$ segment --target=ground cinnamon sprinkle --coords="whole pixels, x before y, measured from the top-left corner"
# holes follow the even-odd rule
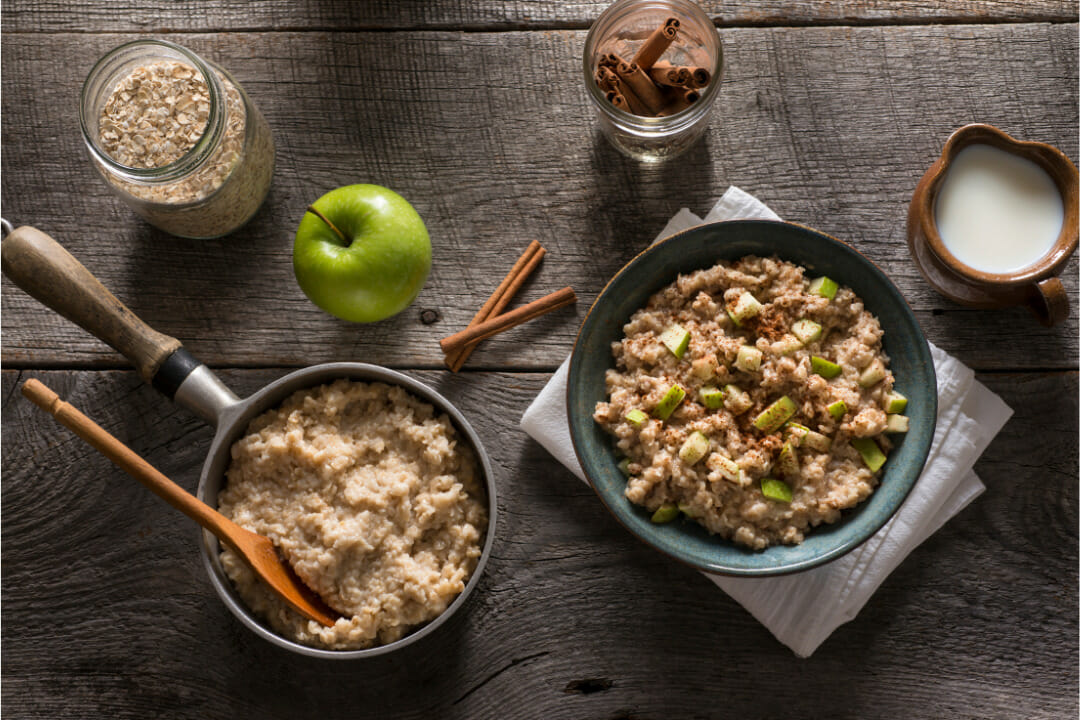
[[[777,308],[771,305],[766,305],[758,315],[744,320],[743,323],[749,330],[771,342],[779,339],[787,334],[787,324],[782,312]],[[734,301],[730,305],[734,305]]]

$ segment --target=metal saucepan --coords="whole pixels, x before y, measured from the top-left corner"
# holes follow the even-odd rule
[[[410,644],[431,633],[461,607],[478,583],[494,541],[496,516],[496,490],[491,463],[475,431],[460,412],[440,394],[404,374],[374,365],[346,362],[321,364],[293,372],[267,385],[244,400],[237,397],[209,369],[187,352],[178,340],[151,329],[118,300],[90,272],[48,235],[26,225],[10,231],[0,246],[3,273],[27,293],[113,347],[131,361],[144,381],[217,428],[202,471],[197,496],[215,509],[230,458],[230,446],[243,435],[252,418],[279,404],[295,391],[343,378],[398,385],[447,414],[457,429],[475,450],[483,473],[489,517],[481,558],[464,590],[440,616],[418,630],[392,643],[362,650],[334,651],[305,646],[281,637],[253,615],[234,590],[221,565],[219,541],[205,530],[201,547],[204,564],[215,589],[229,610],[253,632],[277,645],[302,655],[336,659],[350,659],[380,655]]]

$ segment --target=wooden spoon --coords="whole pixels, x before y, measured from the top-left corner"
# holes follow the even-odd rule
[[[174,507],[197,522],[245,560],[259,577],[284,601],[300,614],[330,628],[341,615],[327,606],[322,599],[300,580],[288,563],[282,561],[270,539],[241,527],[192,495],[158,471],[145,460],[74,407],[60,399],[57,394],[34,378],[23,383],[22,393],[34,403],[51,414],[54,418]]]

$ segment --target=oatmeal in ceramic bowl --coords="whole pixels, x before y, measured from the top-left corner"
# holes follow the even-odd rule
[[[880,483],[881,469],[892,446],[890,435],[907,432],[906,398],[893,390],[894,379],[882,346],[883,328],[854,292],[826,276],[808,277],[802,267],[776,258],[751,255],[683,275],[657,293],[623,327],[624,336],[610,347],[616,364],[605,375],[607,399],[596,404],[593,417],[614,439],[626,480],[625,498],[649,511],[656,524],[684,515],[715,534],[756,550],[779,544],[797,545],[814,526],[839,521],[842,511],[865,501]]]

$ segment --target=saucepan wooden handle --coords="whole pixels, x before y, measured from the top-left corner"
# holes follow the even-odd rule
[[[12,231],[0,245],[0,257],[3,273],[27,293],[113,347],[132,362],[144,380],[151,382],[164,361],[182,346],[177,339],[152,330],[111,293],[78,261],[50,236],[32,227],[22,226]]]

